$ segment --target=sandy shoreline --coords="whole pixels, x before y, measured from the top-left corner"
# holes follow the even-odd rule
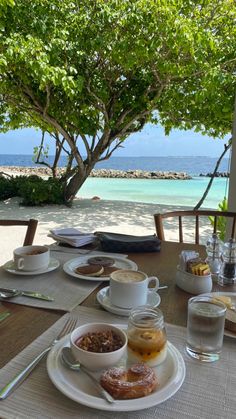
[[[23,219],[36,218],[39,222],[34,242],[36,244],[50,244],[54,241],[47,236],[50,228],[76,227],[85,232],[103,231],[118,232],[126,234],[141,235],[154,234],[155,230],[153,214],[159,212],[164,212],[187,208],[178,206],[173,207],[169,206],[143,203],[120,201],[97,200],[85,199],[76,199],[73,204],[72,209],[62,205],[49,205],[41,207],[27,207],[19,204],[20,198],[12,198],[4,201],[0,201],[0,218]],[[2,239],[2,251],[0,255],[0,265],[11,259],[13,249],[22,245],[25,229],[22,227],[0,227],[0,232]],[[167,228],[166,239],[171,240],[175,240],[177,228],[178,227],[172,224]],[[206,237],[209,233],[209,229],[206,227]]]
[[[49,205],[33,207],[24,206],[20,204],[21,199],[16,197],[0,202],[0,218],[7,219],[25,219],[34,218],[39,221],[34,242],[36,244],[52,244],[54,240],[46,236],[51,228],[56,228],[73,227],[85,232],[103,231],[116,232],[135,235],[146,235],[155,233],[155,228],[153,214],[160,212],[165,212],[175,210],[182,210],[190,208],[177,205],[173,206],[129,201],[84,199],[78,198],[74,200],[71,208],[64,205]],[[0,227],[0,232],[2,239],[2,251],[0,254],[0,264],[4,263],[12,258],[13,249],[22,245],[25,232],[25,227]],[[177,225],[172,222],[167,224],[166,233],[166,240],[177,240],[177,233],[178,229]],[[204,237],[208,237],[210,229],[203,225],[201,230],[205,230]],[[191,234],[188,232],[184,238],[186,242],[191,239]],[[20,175],[9,168],[8,175]],[[190,220],[189,227],[192,225]]]

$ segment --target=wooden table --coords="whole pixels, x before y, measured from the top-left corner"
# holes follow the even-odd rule
[[[154,275],[158,276],[161,285],[168,285],[168,289],[160,290],[161,300],[160,308],[164,314],[165,321],[173,324],[186,326],[187,302],[191,295],[178,288],[175,284],[175,275],[176,269],[179,259],[179,255],[182,250],[195,250],[199,252],[202,257],[205,257],[205,249],[203,246],[170,242],[163,242],[160,253],[129,254],[129,258],[136,262],[140,270],[146,272],[149,276]],[[0,323],[0,368],[3,366],[53,324],[56,320],[62,316],[61,312],[40,309],[4,302],[3,307],[0,312],[4,309],[9,309],[12,314],[7,319]],[[90,306],[94,306],[96,300],[97,288],[81,305]],[[236,285],[229,287],[224,287],[223,291],[232,291],[236,292]],[[214,290],[218,290],[222,291],[222,287],[214,285]],[[107,283],[102,283],[99,288],[107,285]]]

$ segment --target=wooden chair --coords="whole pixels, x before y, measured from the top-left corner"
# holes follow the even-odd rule
[[[5,219],[0,219],[0,226],[26,226],[27,228],[23,244],[23,246],[30,245],[33,243],[34,238],[36,231],[38,223],[38,220],[33,219],[25,220]]]
[[[231,219],[231,224],[230,237],[233,238],[235,237],[236,220],[236,212],[228,212],[209,210],[188,210],[186,211],[177,211],[169,212],[161,214],[160,213],[154,214],[154,218],[157,235],[159,239],[165,241],[165,237],[163,220],[165,220],[168,218],[176,218],[178,222],[179,238],[179,242],[182,243],[184,242],[183,231],[183,218],[188,217],[192,217],[195,222],[195,230],[194,234],[195,244],[199,244],[199,221],[201,217],[209,217],[209,216],[213,217],[214,221],[213,229],[212,233],[217,233],[217,224],[219,217],[226,217],[227,219]]]

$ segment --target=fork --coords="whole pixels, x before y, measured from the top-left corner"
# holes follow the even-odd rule
[[[41,352],[38,356],[33,359],[30,364],[29,364],[21,371],[7,384],[0,390],[0,400],[2,400],[6,398],[23,382],[38,364],[58,341],[67,334],[71,332],[75,327],[77,322],[77,318],[72,317],[68,319],[59,333],[54,339],[48,347]]]

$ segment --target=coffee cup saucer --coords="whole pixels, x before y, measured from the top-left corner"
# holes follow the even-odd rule
[[[31,271],[27,271],[19,270],[15,268],[14,260],[11,260],[7,262],[3,265],[4,270],[12,274],[19,275],[38,275],[50,272],[56,269],[60,266],[60,262],[56,259],[52,257],[51,256],[50,261],[48,267],[39,270]]]
[[[112,304],[110,300],[109,291],[110,286],[107,286],[100,290],[97,294],[97,300],[102,307],[106,310],[114,314],[120,315],[123,316],[129,316],[131,309],[121,308]],[[161,300],[160,296],[156,292],[150,291],[149,290],[146,304],[155,307],[159,306]]]

